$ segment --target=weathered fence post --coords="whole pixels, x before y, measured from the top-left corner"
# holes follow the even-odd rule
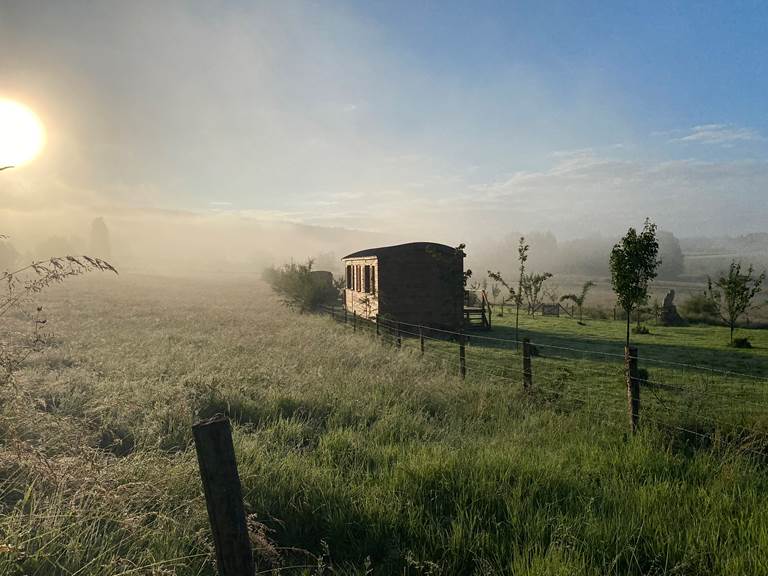
[[[459,334],[459,356],[460,374],[463,380],[466,376],[466,342],[465,335],[461,331]]]
[[[636,347],[625,347],[625,367],[630,430],[632,434],[636,433],[638,428],[640,405],[640,382],[638,368],[638,351]]]
[[[425,343],[423,331],[423,327],[419,324],[419,332],[420,348],[420,352],[423,357],[425,350]]]
[[[220,414],[212,418],[198,422],[192,426],[194,440],[209,519],[215,545],[217,569],[220,576],[253,576],[255,568],[251,543],[249,536],[241,488],[235,456],[229,420]]]
[[[532,378],[531,351],[531,346],[529,338],[523,338],[523,385],[525,390],[531,388],[533,383]]]
[[[401,335],[401,330],[400,321],[396,322],[396,346],[399,350],[400,349],[402,344]]]
[[[379,315],[377,314],[375,318],[375,322],[376,326],[375,325],[376,333],[377,338],[379,335]]]
[[[353,332],[356,332],[357,328],[357,316],[356,311],[353,311]]]

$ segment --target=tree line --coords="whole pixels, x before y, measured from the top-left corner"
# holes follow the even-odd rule
[[[640,232],[633,227],[612,247],[608,260],[612,288],[616,296],[617,305],[622,309],[626,318],[625,344],[629,347],[632,315],[636,313],[640,333],[640,311],[649,304],[651,283],[657,277],[661,266],[659,232],[654,223],[647,218]],[[748,339],[734,339],[734,332],[740,319],[752,309],[756,307],[755,300],[761,293],[766,271],[758,274],[751,264],[745,269],[740,262],[734,259],[726,272],[714,278],[708,277],[706,290],[692,299],[692,307],[710,317],[715,317],[729,327],[730,345],[749,346]],[[501,300],[501,316],[505,303],[512,303],[515,310],[515,338],[518,339],[520,312],[523,304],[527,304],[527,312],[534,316],[543,294],[547,294],[545,283],[554,276],[551,272],[528,272],[528,265],[530,245],[526,241],[525,236],[520,236],[517,247],[518,274],[515,282],[510,282],[498,271],[488,270],[488,278],[493,281],[491,292],[495,302],[504,289],[508,292]],[[588,293],[595,283],[591,280],[584,283],[579,293],[569,293],[559,297],[559,302],[570,301],[578,308],[578,321],[583,324],[583,310]],[[556,300],[554,291],[549,291],[550,299]]]

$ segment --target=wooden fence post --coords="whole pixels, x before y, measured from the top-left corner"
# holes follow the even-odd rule
[[[462,331],[459,334],[459,354],[460,374],[463,380],[466,376],[466,343],[465,336]]]
[[[356,311],[353,311],[353,332],[356,332],[357,328],[357,316]]]
[[[420,352],[423,357],[425,350],[425,342],[423,332],[423,328],[420,324],[419,327],[419,332],[420,348]]]
[[[253,576],[255,568],[251,543],[248,532],[242,493],[235,456],[229,420],[220,414],[212,418],[198,422],[192,426],[193,434],[208,514],[215,546],[217,569],[220,576]]]
[[[396,322],[396,346],[399,350],[400,349],[402,344],[401,335],[401,329],[400,322]]]
[[[533,383],[532,378],[531,351],[530,338],[523,338],[523,385],[525,390],[531,388]]]
[[[628,411],[630,430],[632,434],[636,434],[639,420],[640,402],[640,382],[638,370],[638,351],[636,347],[625,347],[625,368],[627,391]]]
[[[375,318],[376,327],[375,325],[376,333],[377,338],[379,335],[379,315],[377,314]]]

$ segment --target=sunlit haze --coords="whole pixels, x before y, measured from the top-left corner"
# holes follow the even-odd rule
[[[606,3],[479,2],[475,3],[222,1],[97,3],[76,0],[69,2],[4,2],[0,11],[0,50],[6,55],[0,80],[0,97],[22,103],[45,119],[46,152],[20,170],[5,170],[0,179],[0,226],[29,251],[53,234],[76,245],[93,217],[104,217],[126,258],[156,260],[164,249],[176,259],[257,259],[280,248],[282,258],[330,249],[337,255],[375,242],[425,240],[480,246],[519,232],[551,232],[559,241],[596,235],[613,238],[647,216],[679,237],[730,236],[765,231],[768,218],[768,117],[765,113],[768,14],[765,6],[715,2],[691,11],[659,2],[637,4],[627,11]],[[3,132],[0,161],[15,163],[37,144],[35,132]],[[312,228],[285,233],[276,243],[268,228],[298,225]]]
[[[18,167],[28,162],[38,155],[44,145],[44,128],[34,113],[22,104],[9,100],[0,100],[0,167]]]

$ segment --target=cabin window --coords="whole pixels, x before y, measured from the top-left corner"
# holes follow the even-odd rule
[[[371,265],[364,265],[364,281],[363,285],[365,294],[371,292]]]
[[[370,292],[373,294],[377,293],[376,292],[376,267],[371,265],[370,270]]]
[[[348,289],[352,289],[352,266],[347,264],[346,269],[346,286]]]
[[[356,289],[359,293],[361,290],[362,283],[361,280],[361,266],[357,264],[356,269]]]

